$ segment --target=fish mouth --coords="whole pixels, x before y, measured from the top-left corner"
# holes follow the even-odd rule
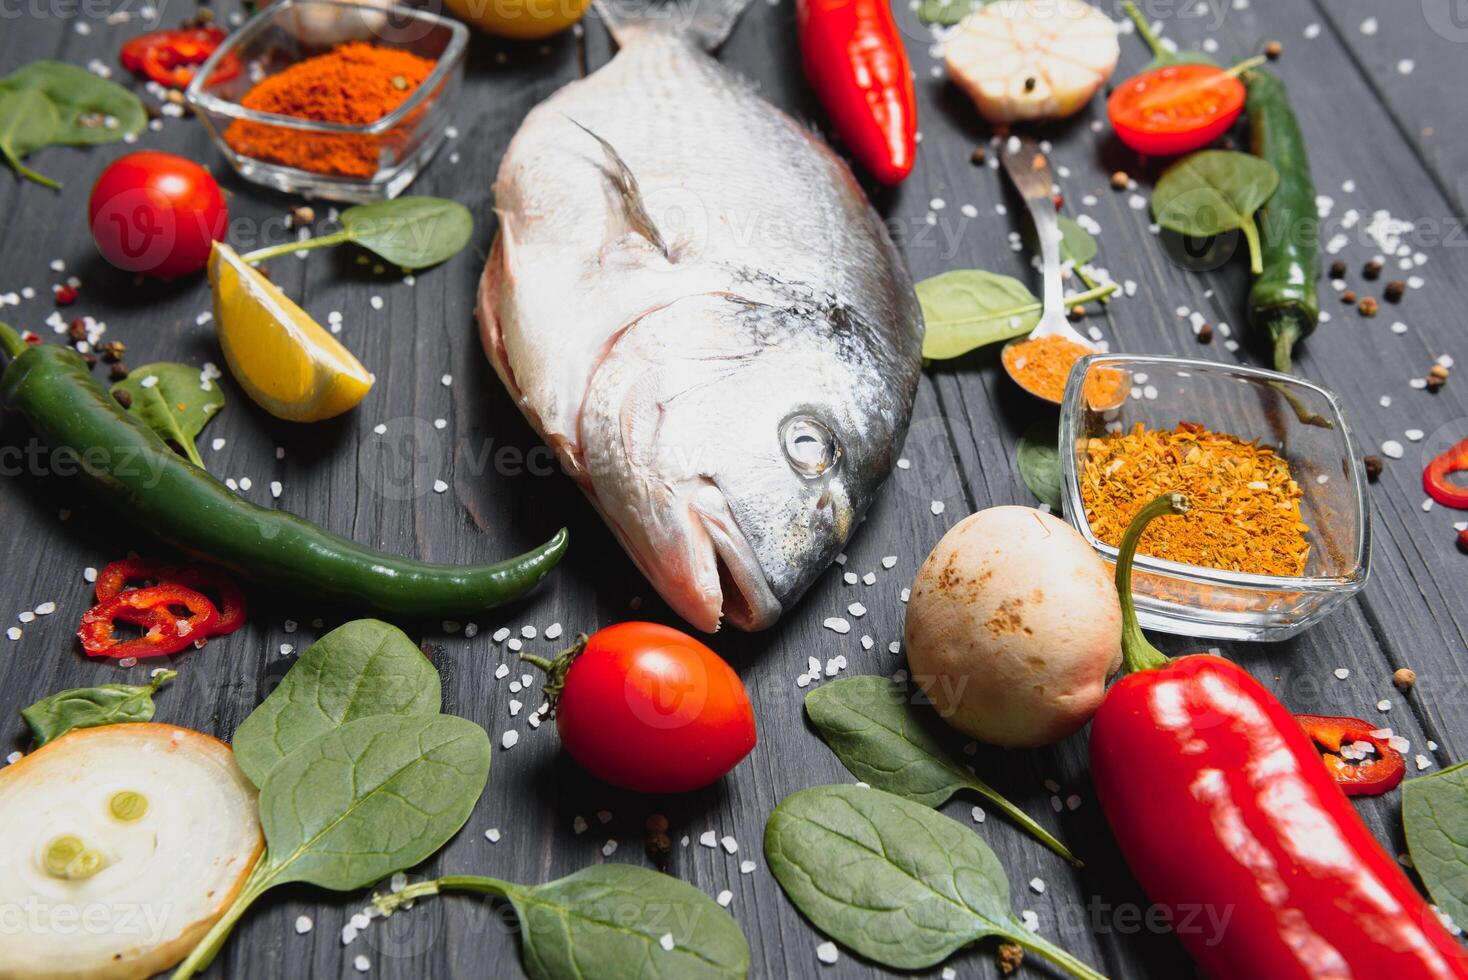
[[[715,629],[720,621],[726,621],[740,630],[754,631],[766,628],[778,619],[782,611],[782,605],[771,589],[752,547],[737,522],[722,492],[710,481],[695,494],[690,503],[690,511],[711,545],[712,561],[717,573],[718,592],[710,594],[708,589],[701,590],[708,599],[706,612],[713,612]]]

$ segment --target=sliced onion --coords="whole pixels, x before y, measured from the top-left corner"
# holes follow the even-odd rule
[[[254,788],[236,765],[230,746],[209,736],[167,724],[139,723],[75,730],[0,772],[0,976],[11,978],[143,978],[170,967],[183,958],[228,907],[264,848]]]

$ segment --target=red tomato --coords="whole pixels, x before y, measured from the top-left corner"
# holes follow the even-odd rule
[[[1108,101],[1108,115],[1118,137],[1128,146],[1144,154],[1168,156],[1185,153],[1207,145],[1227,131],[1244,109],[1246,88],[1239,79],[1213,65],[1184,63],[1161,67],[1129,79],[1113,91]]]
[[[155,151],[142,151],[123,156],[104,170],[92,190],[89,206],[89,219],[95,244],[106,259],[120,269],[167,279],[199,271],[206,265],[214,241],[224,238],[229,215],[218,184],[206,169],[184,158]]]
[[[701,642],[678,630],[647,622],[627,622],[594,633],[570,665],[556,704],[557,727],[565,748],[582,767],[602,780],[633,791],[667,793],[694,790],[717,780],[744,758],[756,744],[755,720],[745,687],[728,664]]]

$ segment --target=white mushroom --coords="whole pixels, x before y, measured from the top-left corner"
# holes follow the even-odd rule
[[[1046,745],[1067,736],[1087,722],[1101,701],[1107,681],[1120,666],[1121,615],[1116,590],[1105,564],[1079,533],[1057,517],[1026,507],[1004,506],[977,512],[949,529],[919,570],[908,601],[905,640],[912,675],[945,720],[957,730],[991,744],[1014,747]]]
[[[254,788],[236,765],[230,746],[209,736],[166,724],[138,723],[76,730],[0,771],[0,908],[19,916],[0,942],[0,976],[11,978],[83,978],[117,980],[148,977],[181,961],[228,907],[264,848]]]

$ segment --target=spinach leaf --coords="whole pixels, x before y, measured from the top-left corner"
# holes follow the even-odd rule
[[[113,385],[111,392],[126,391],[131,399],[129,412],[159,435],[163,440],[199,467],[204,465],[196,447],[196,438],[223,406],[225,401],[224,393],[218,383],[203,378],[199,369],[185,364],[162,362],[134,369],[126,379]]]
[[[931,360],[952,359],[980,347],[1028,334],[1039,321],[1042,305],[1029,289],[1012,277],[980,270],[952,270],[917,283],[915,288],[925,320],[924,358]],[[1064,298],[1067,306],[1102,298],[1117,290],[1113,282]]]
[[[951,26],[959,24],[971,11],[991,0],[923,0],[916,12],[919,19],[926,24],[936,24]]]
[[[127,89],[79,66],[53,61],[38,61],[27,65],[0,81],[0,90],[39,92],[56,108],[59,122],[50,142],[78,145],[107,143],[122,140],[126,135],[140,133],[146,127],[147,117],[142,102]]]
[[[303,744],[270,770],[260,791],[259,807],[267,848],[231,906],[174,973],[174,980],[185,980],[210,963],[241,916],[263,893],[283,883],[302,882],[337,891],[358,889],[429,858],[462,827],[486,785],[492,752],[486,731],[468,720],[446,715],[383,715],[354,720]]]
[[[514,906],[520,924],[525,970],[532,980],[558,980],[569,976],[587,980],[618,980],[629,977],[674,977],[695,980],[738,980],[748,975],[749,945],[733,918],[700,890],[667,875],[632,865],[608,864],[587,868],[546,884],[526,886],[481,876],[450,876],[411,885],[394,894],[374,896],[374,904],[385,916],[421,898],[449,891],[465,891],[504,897]]]
[[[73,730],[130,722],[148,722],[154,717],[155,707],[152,697],[164,684],[177,676],[176,671],[164,670],[155,675],[147,686],[112,684],[60,691],[40,700],[21,711],[21,716],[33,733],[35,746],[39,748]]]
[[[353,242],[374,252],[390,263],[410,270],[444,262],[463,249],[472,235],[473,221],[469,210],[455,201],[430,197],[404,197],[350,208],[341,213],[342,229],[329,234],[261,249],[243,256],[245,261],[252,264],[287,253]]]
[[[1062,507],[1061,471],[1057,431],[1050,422],[1038,422],[1031,426],[1022,437],[1017,449],[1016,465],[1022,480],[1036,498],[1058,512]]]
[[[1012,277],[980,270],[952,270],[917,283],[916,290],[926,325],[922,356],[935,360],[954,358],[980,347],[1021,336],[1031,331],[1039,321],[1042,304],[1027,287]]]
[[[26,155],[52,143],[60,120],[54,105],[41,93],[30,90],[2,90],[0,94],[0,155],[22,176],[52,189],[59,189],[60,183],[29,168],[22,161]]]
[[[1190,155],[1170,166],[1162,175],[1153,191],[1151,207],[1155,219],[1161,226],[1182,234],[1208,239],[1232,230],[1241,230],[1248,244],[1252,270],[1256,276],[1263,270],[1258,230],[1253,216],[1274,192],[1279,182],[1278,171],[1267,161],[1241,152],[1221,150],[1203,150]]]
[[[869,785],[930,807],[939,807],[961,789],[969,789],[982,795],[1037,839],[1073,864],[1080,864],[1068,850],[1034,820],[961,764],[933,733],[930,724],[937,716],[916,703],[906,687],[882,676],[850,676],[819,686],[805,697],[806,712],[823,739],[853,775]]]
[[[1171,65],[1189,63],[1216,65],[1215,61],[1207,55],[1197,51],[1183,50],[1173,51],[1164,46],[1145,17],[1132,0],[1123,0],[1123,8],[1135,25],[1139,34],[1152,52],[1153,58],[1142,68],[1144,72]]]
[[[790,900],[821,931],[865,957],[897,970],[923,969],[940,963],[958,949],[987,936],[1000,936],[1038,954],[1078,977],[1097,978],[1100,974],[1028,929],[1011,910],[1008,883],[996,857],[983,840],[955,821],[924,806],[877,789],[852,786],[824,786],[801,791],[779,803],[765,827],[764,850],[773,873]]]
[[[254,784],[261,787],[274,766],[301,745],[330,730],[361,718],[382,715],[436,715],[441,709],[441,682],[433,665],[402,631],[382,621],[367,619],[350,622],[322,636],[302,654],[277,687],[238,727],[232,742],[237,763]]]
[[[1431,775],[1406,781],[1402,788],[1402,808],[1405,836],[1413,866],[1436,904],[1456,922],[1468,922],[1468,763],[1460,763]]]

